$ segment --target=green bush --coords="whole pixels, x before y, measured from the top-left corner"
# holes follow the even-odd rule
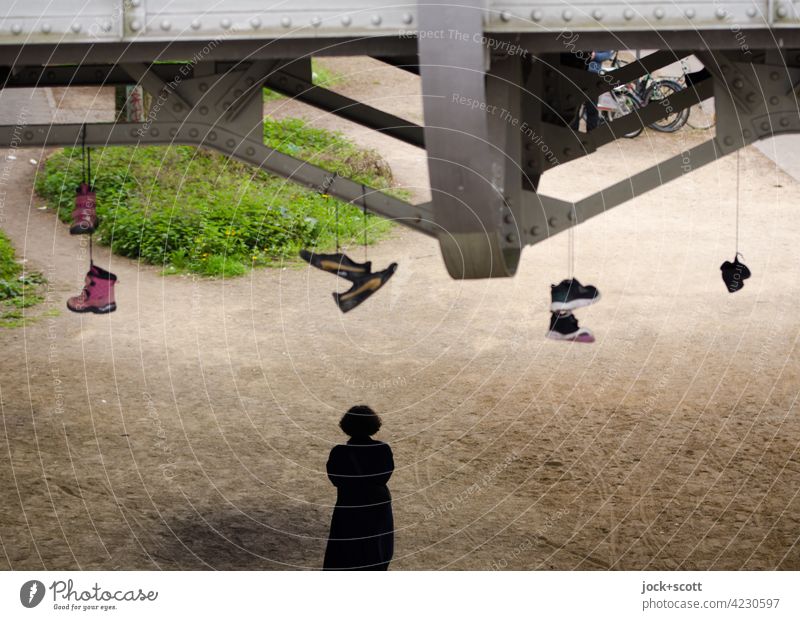
[[[363,215],[360,209],[212,152],[187,146],[161,147],[111,147],[92,150],[93,178],[101,224],[95,238],[118,254],[164,266],[167,273],[188,271],[210,276],[231,276],[243,274],[253,265],[269,265],[295,256],[302,247],[317,247],[321,251],[333,248],[335,241],[335,206],[339,204],[339,235],[343,244],[358,242],[363,238]],[[391,171],[375,152],[361,150],[339,134],[308,127],[301,119],[278,121],[267,119],[264,126],[265,143],[283,152],[317,164],[329,170],[382,190],[391,187]],[[74,204],[74,191],[81,179],[80,149],[64,149],[48,157],[36,181],[36,189],[59,214],[67,222]],[[391,224],[381,218],[368,216],[371,241],[388,231]]]
[[[0,231],[0,327],[15,327],[24,324],[25,317],[19,309],[28,308],[36,305],[43,301],[43,297],[38,294],[40,285],[44,283],[44,279],[40,273],[36,272],[25,273],[22,266],[16,261],[13,247],[5,235]]]
[[[18,279],[22,271],[22,266],[16,262],[14,248],[4,234],[0,232],[0,300],[7,300],[15,298],[22,295],[23,283]]]

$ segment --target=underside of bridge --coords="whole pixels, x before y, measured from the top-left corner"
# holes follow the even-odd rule
[[[458,4],[365,2],[293,2],[293,9],[264,9],[243,0],[220,3],[203,1],[162,3],[145,0],[98,0],[54,3],[36,0],[16,4],[0,22],[0,83],[6,88],[139,85],[152,96],[152,104],[142,122],[37,125],[24,122],[0,127],[0,144],[6,147],[113,145],[186,144],[206,147],[352,203],[438,239],[448,272],[457,279],[513,276],[524,246],[534,244],[764,137],[800,130],[797,89],[800,84],[800,23],[792,5],[779,2],[612,3],[587,1],[565,4],[468,0]],[[263,139],[263,86],[427,151],[432,202],[413,205],[265,146]],[[636,129],[711,97],[715,100],[717,128],[707,141],[575,203],[536,192],[542,175],[555,166],[580,158]],[[425,125],[420,126],[312,83],[311,56],[368,55],[421,76]],[[587,132],[570,127],[583,103],[693,54],[706,68],[693,74],[684,90]],[[622,68],[601,76],[586,70],[587,52],[600,49],[658,49]]]

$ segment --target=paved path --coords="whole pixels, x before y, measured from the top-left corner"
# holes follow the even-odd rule
[[[0,124],[14,126],[27,124],[53,122],[53,99],[50,89],[9,89],[0,91]]]

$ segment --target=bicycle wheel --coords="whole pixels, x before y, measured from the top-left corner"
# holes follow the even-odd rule
[[[646,103],[654,102],[667,107],[672,96],[684,88],[681,84],[673,80],[667,79],[658,79],[653,82],[648,89],[645,98]],[[687,108],[679,111],[673,111],[665,117],[651,124],[650,127],[658,131],[665,132],[674,132],[681,128],[687,121],[690,112]]]
[[[706,130],[712,128],[716,122],[715,110],[713,101],[709,100],[705,100],[698,103],[690,108],[690,112],[687,121],[687,125],[694,129]]]
[[[615,97],[617,104],[616,108],[612,110],[604,111],[602,115],[605,120],[609,122],[635,112],[638,107],[636,100],[631,94],[626,93],[617,95]],[[631,139],[640,135],[644,127],[640,126],[629,133],[624,134],[624,137]]]

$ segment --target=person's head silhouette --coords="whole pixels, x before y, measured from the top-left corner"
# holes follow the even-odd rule
[[[365,405],[359,405],[353,407],[347,411],[341,419],[339,425],[343,432],[352,438],[367,438],[377,433],[380,428],[382,423],[380,417],[369,407]]]

